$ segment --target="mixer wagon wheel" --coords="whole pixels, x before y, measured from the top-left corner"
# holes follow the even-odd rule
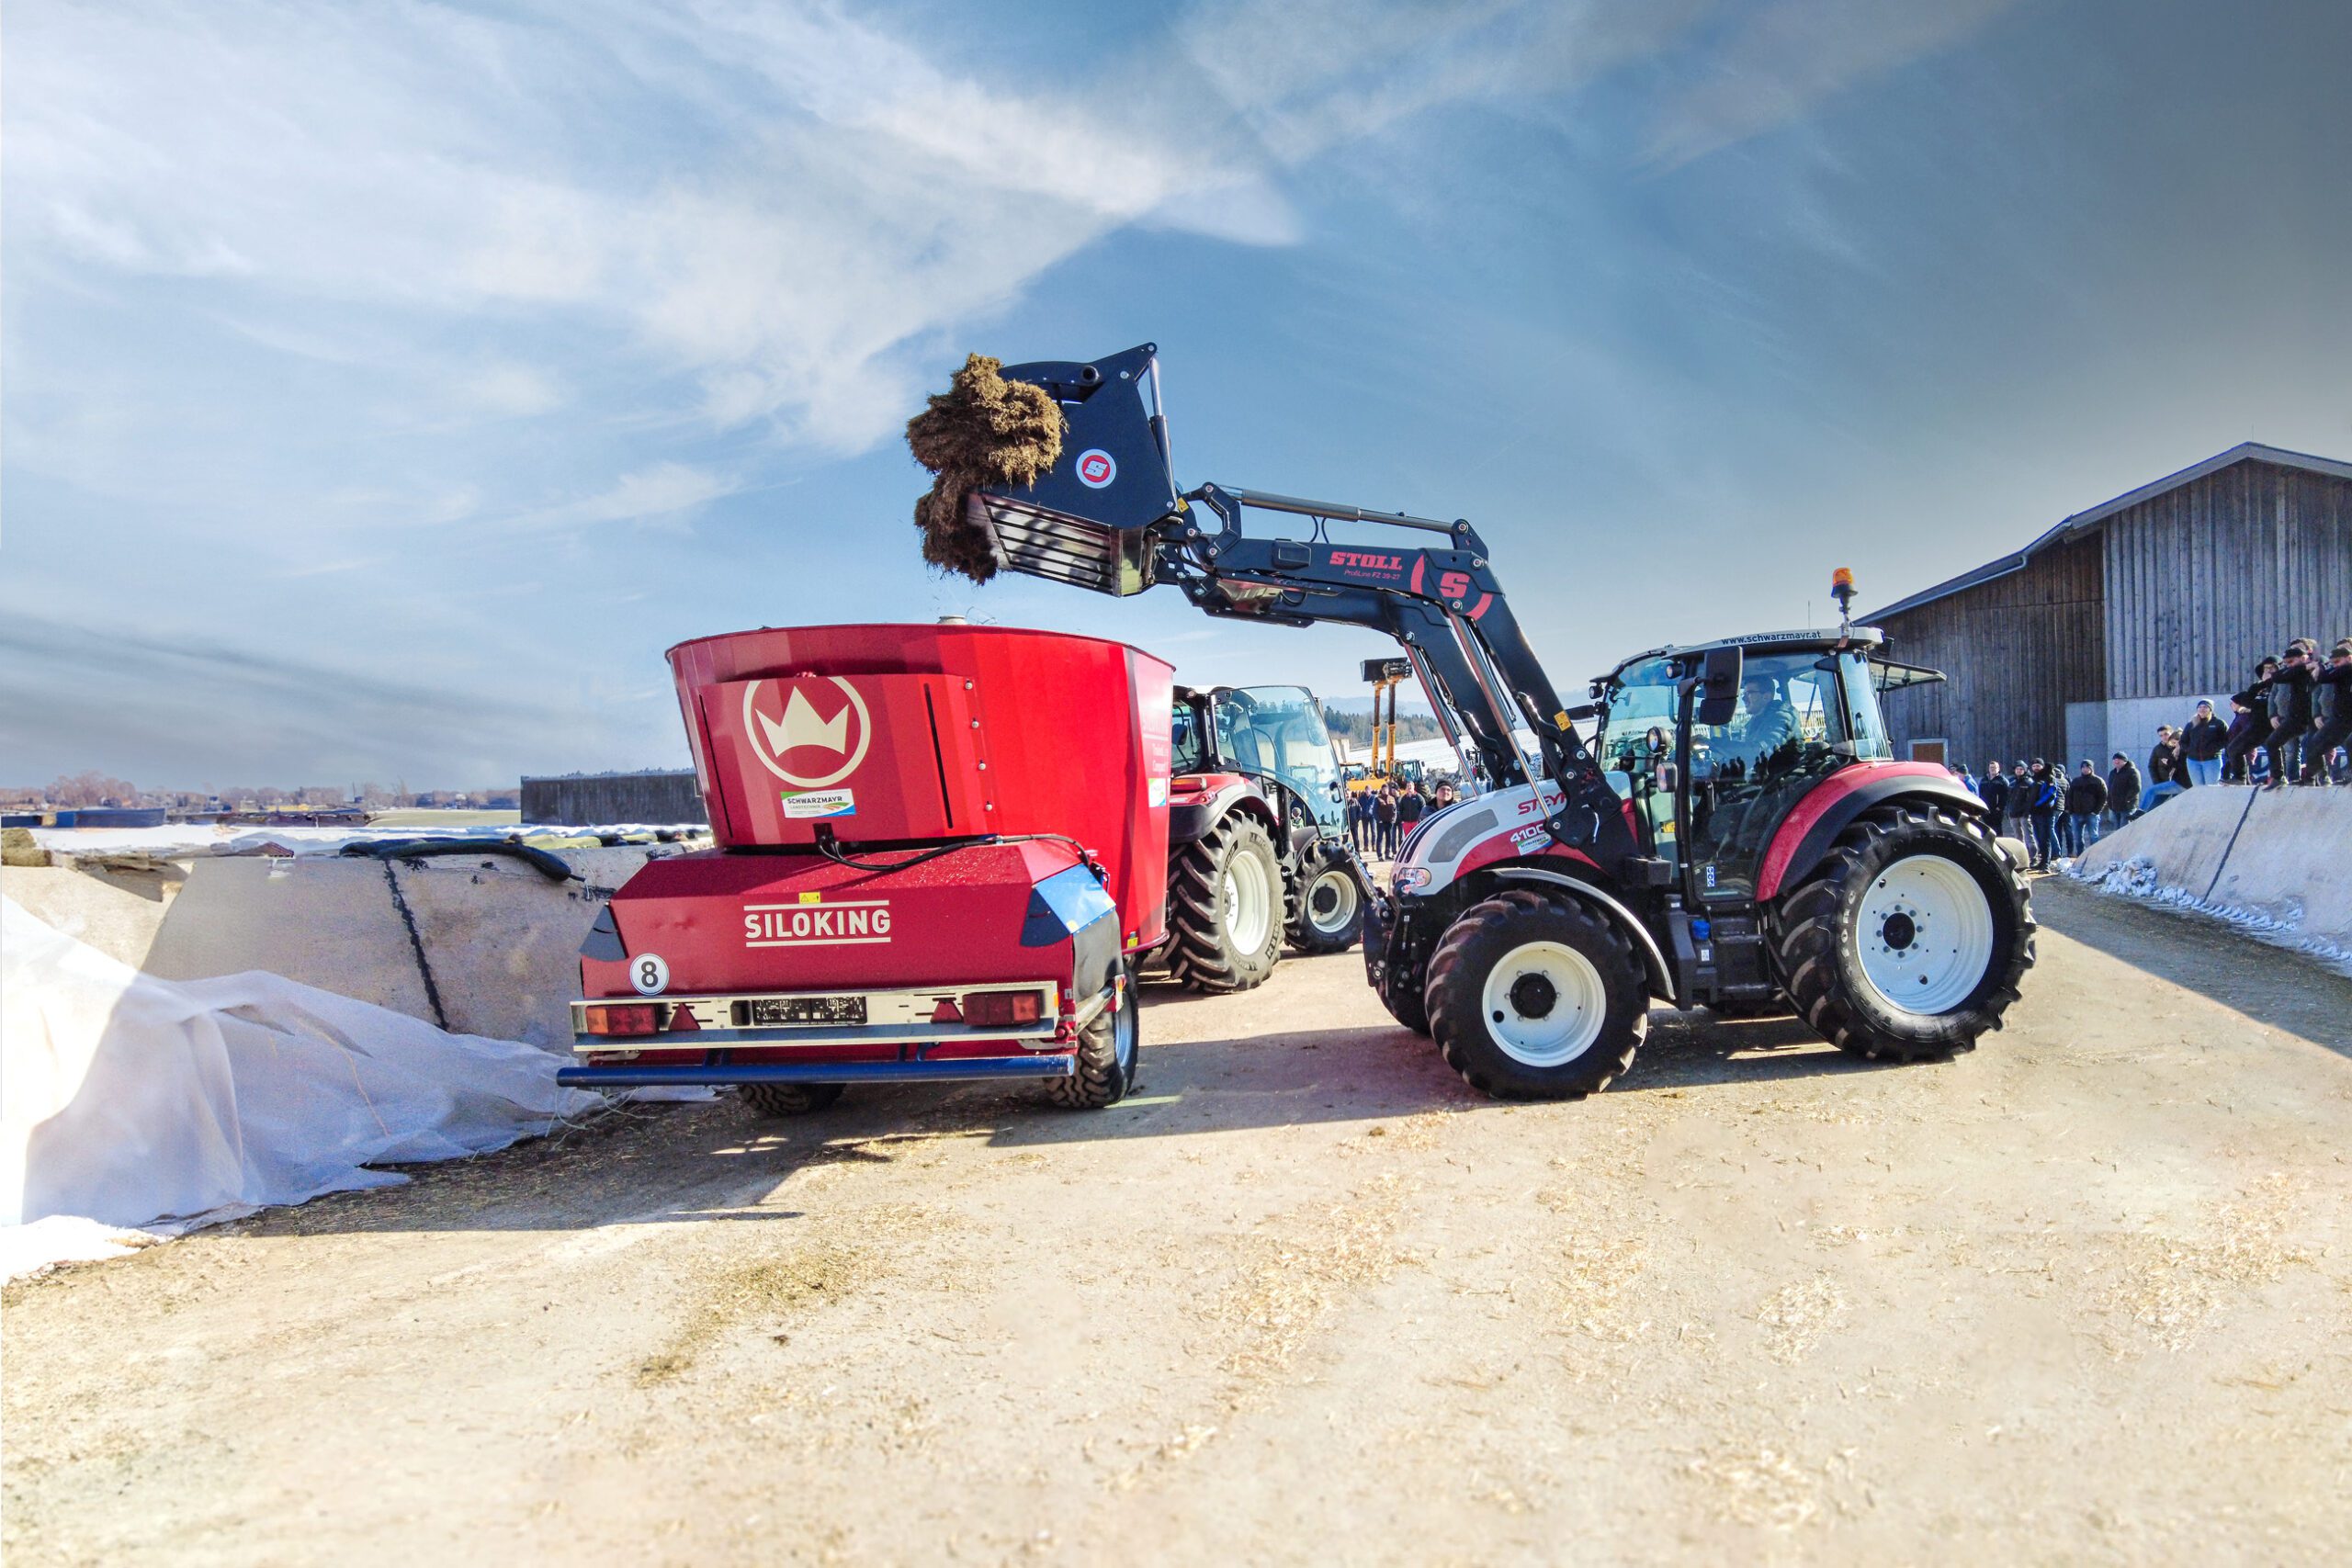
[[[1135,1088],[1139,1059],[1139,1009],[1134,979],[1130,972],[1115,1004],[1102,1010],[1082,1032],[1076,1058],[1076,1073],[1069,1077],[1046,1080],[1050,1101],[1067,1109],[1103,1109],[1114,1104]]]
[[[1172,860],[1169,888],[1170,967],[1171,977],[1193,991],[1216,995],[1255,988],[1270,976],[1280,955],[1285,930],[1285,896],[1280,863],[1265,828],[1254,818],[1236,811],[1200,839],[1183,847]]]
[[[782,1117],[809,1113],[826,1109],[839,1100],[844,1088],[841,1084],[749,1083],[737,1086],[736,1094],[756,1113],[764,1117]]]

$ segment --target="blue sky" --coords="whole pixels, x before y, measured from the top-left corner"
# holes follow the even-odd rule
[[[1840,564],[1881,604],[2018,545],[2059,517],[2245,439],[2352,457],[2352,6],[2135,0],[1593,0],[1587,4],[1018,4],[79,5],[20,0],[6,14],[0,321],[0,773],[17,783],[95,766],[152,786],[405,779],[413,786],[684,760],[662,649],[742,626],[968,615],[1127,637],[1203,683],[1283,678],[1351,696],[1368,636],[1211,624],[1170,592],[1119,603],[1021,579],[975,590],[922,567],[909,510],[923,483],[897,431],[968,350],[1019,361],[1160,344],[1180,476],[1474,520],[1563,686],[1646,644],[1803,621]]]

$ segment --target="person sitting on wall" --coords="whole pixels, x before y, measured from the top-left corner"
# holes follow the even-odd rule
[[[2297,784],[2314,784],[2329,783],[2331,753],[2352,734],[2352,637],[2335,643],[2325,665],[2314,671],[2312,687],[2315,712],[2320,727],[2303,744],[2304,766]]]

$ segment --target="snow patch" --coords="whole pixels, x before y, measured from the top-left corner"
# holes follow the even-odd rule
[[[2335,971],[2352,976],[2352,948],[2302,930],[2304,909],[2301,899],[2285,896],[2272,908],[2253,908],[2203,897],[2182,887],[2164,884],[2157,863],[2147,855],[2113,860],[2095,870],[2072,858],[2054,861],[2053,869],[2098,891],[2175,910],[2218,919],[2259,940],[2312,956]]]

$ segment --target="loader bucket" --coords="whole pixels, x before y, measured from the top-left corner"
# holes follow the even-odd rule
[[[1165,423],[1158,407],[1156,345],[1146,344],[1092,362],[1038,362],[1004,367],[1004,378],[1041,386],[1055,399],[1069,424],[1057,460],[1029,487],[976,489],[966,505],[968,524],[989,535],[1000,568],[1117,596],[1138,593],[1154,583],[1154,552],[1149,528],[1177,512],[1180,503],[1171,476]]]

